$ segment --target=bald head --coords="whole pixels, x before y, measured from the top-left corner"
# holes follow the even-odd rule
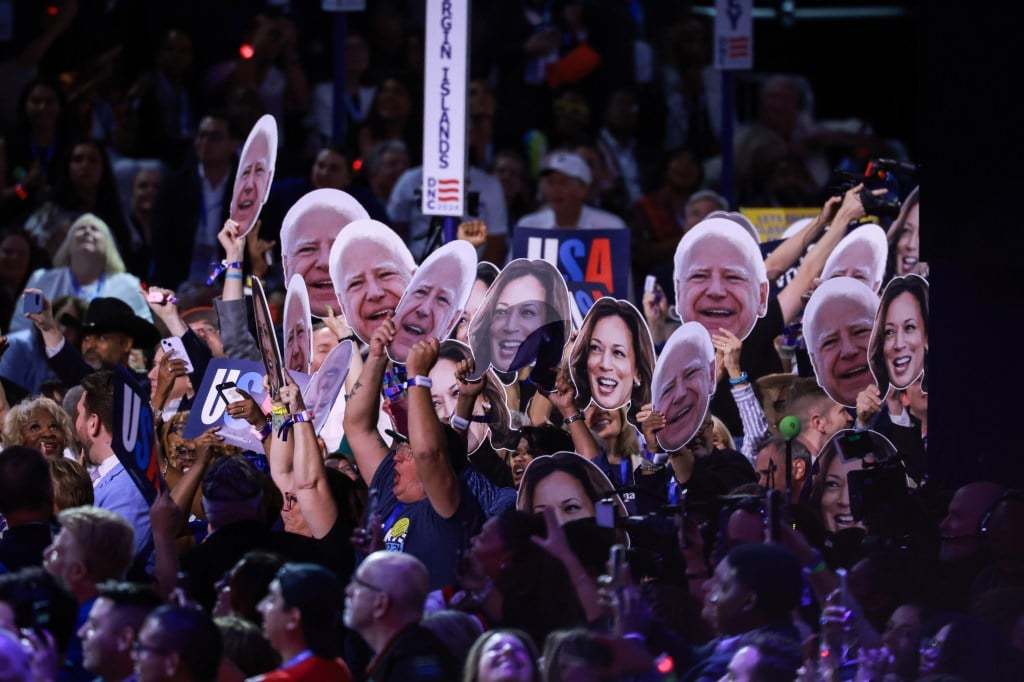
[[[977,554],[981,548],[979,526],[982,518],[998,501],[1005,489],[1003,485],[988,481],[981,481],[964,485],[956,491],[949,505],[948,513],[939,526],[941,539],[940,550],[940,560],[948,562],[959,561]]]
[[[389,598],[396,615],[421,617],[429,590],[429,576],[425,565],[417,558],[409,554],[398,552],[379,551],[371,555],[363,562],[360,572],[363,579],[379,587]]]

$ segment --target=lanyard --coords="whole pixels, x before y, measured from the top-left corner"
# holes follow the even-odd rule
[[[68,270],[71,282],[72,289],[76,297],[81,299],[85,299],[82,287],[69,266]],[[100,273],[97,283],[97,287],[95,292],[92,296],[88,297],[87,301],[91,302],[94,298],[98,297],[102,291],[105,280],[105,273]]]

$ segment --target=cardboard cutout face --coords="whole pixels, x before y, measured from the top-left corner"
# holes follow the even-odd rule
[[[312,355],[312,329],[307,291],[305,281],[298,275],[294,275],[289,279],[284,307],[284,315],[285,365],[286,369],[309,373]]]
[[[847,407],[855,407],[857,396],[873,379],[868,367],[868,347],[878,306],[878,298],[867,285],[850,277],[837,277],[826,281],[814,291],[806,306],[803,321],[803,333],[818,383],[835,402]]]
[[[627,301],[602,297],[590,308],[570,353],[570,371],[580,404],[592,402],[604,410],[613,410],[631,404],[637,408],[651,402],[651,383],[654,365],[654,347],[646,321],[637,309]]]
[[[252,297],[257,340],[261,353],[269,382],[271,399],[276,399],[281,387],[285,384],[284,373],[284,367],[268,304],[259,278],[252,276]]]
[[[330,275],[336,295],[348,323],[361,341],[368,343],[377,327],[395,310],[409,284],[416,267],[411,254],[402,239],[387,226],[377,221],[367,219],[353,221],[338,236],[330,250]]]
[[[696,225],[679,241],[674,260],[674,277],[676,292],[676,309],[683,322],[699,322],[711,333],[718,334],[720,328],[726,328],[742,340],[749,335],[757,319],[767,314],[768,280],[763,260],[757,243],[745,229],[731,220],[723,218],[709,218]]]
[[[331,248],[340,231],[354,220],[369,219],[368,214],[358,201],[345,192],[335,189],[326,188],[312,191],[303,196],[289,209],[282,223],[280,236],[283,269],[287,279],[299,274],[306,283],[309,293],[310,311],[315,316],[324,318],[327,314],[327,305],[338,311],[338,300],[330,277],[330,258]]]
[[[435,338],[439,340],[446,339],[462,315],[475,278],[477,257],[475,249],[465,240],[457,240],[443,245],[432,253],[415,272],[409,285],[397,306],[394,319],[396,334],[388,349],[388,354],[394,361],[404,363],[410,348],[420,340]]]
[[[510,420],[505,389],[492,370],[483,374],[485,386],[476,400],[467,434],[467,452],[471,454],[480,448],[486,438],[491,437],[492,446],[496,449],[509,446]],[[469,347],[455,340],[446,340],[441,344],[438,361],[428,375],[432,382],[431,397],[438,420],[448,424],[454,414],[460,389],[456,376],[457,363],[473,356]]]
[[[343,389],[354,351],[354,344],[350,341],[345,341],[336,345],[334,349],[330,352],[318,371],[313,376],[303,392],[304,403],[314,414],[314,430],[318,434],[326,422],[334,405]]]
[[[547,507],[554,507],[559,526],[574,520],[595,517],[597,501],[609,497],[613,499],[620,515],[625,515],[625,508],[619,496],[614,494],[614,486],[608,478],[593,462],[574,452],[564,451],[533,458],[524,472],[517,496],[517,509],[531,513],[541,512]],[[585,479],[594,492],[595,498],[588,496]]]
[[[262,207],[267,199],[275,168],[278,142],[278,134],[276,122],[272,115],[267,114],[261,117],[256,123],[250,133],[243,148],[235,178],[230,207],[230,217],[239,224],[238,236],[244,236],[254,227]]]
[[[702,424],[715,389],[716,365],[714,348],[708,331],[698,322],[686,322],[670,336],[657,360],[652,383],[654,409],[664,415],[665,425],[657,434],[657,444],[667,452],[677,451],[690,441]]]
[[[928,307],[929,288],[928,281],[916,274],[892,279],[884,290],[875,320],[869,348],[871,370],[880,391],[884,396],[889,388],[904,389],[919,380],[926,371],[928,344]]]
[[[826,261],[821,275],[824,280],[842,276],[852,277],[860,281],[877,293],[880,288],[885,269],[888,248],[885,233],[880,226],[870,224],[860,226],[841,240]]]
[[[538,347],[539,335],[535,334],[547,325],[557,325],[562,332],[561,339],[567,339],[570,325],[571,313],[567,288],[564,279],[554,266],[543,260],[516,259],[507,265],[493,283],[471,322],[468,335],[471,347],[477,359],[475,372],[480,375],[490,365],[500,372],[515,371],[534,362],[540,353],[554,351],[561,359],[561,349],[549,349]],[[553,356],[546,359],[546,363],[558,364]]]

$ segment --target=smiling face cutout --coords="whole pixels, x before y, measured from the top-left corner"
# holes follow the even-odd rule
[[[475,279],[476,271],[476,251],[467,241],[458,240],[446,244],[431,254],[417,270],[396,308],[394,319],[396,334],[388,349],[389,357],[398,362],[405,362],[409,349],[419,341],[433,338],[444,340],[451,333],[461,316]]]
[[[750,333],[757,319],[764,316],[767,309],[768,283],[766,271],[757,243],[745,229],[733,221],[723,218],[710,218],[701,222],[684,235],[677,248],[674,260],[674,278],[676,290],[677,311],[684,322],[694,321],[701,324],[711,333],[718,333],[719,328],[726,328],[742,340]]]
[[[348,323],[361,341],[368,343],[377,327],[396,309],[415,272],[415,262],[401,238],[383,223],[369,219],[353,221],[339,234],[330,250],[330,274],[336,295]]]
[[[284,339],[285,343],[284,358],[286,369],[305,373],[309,373],[312,356],[312,328],[308,296],[305,283],[300,275],[293,275],[289,281],[284,308]]]
[[[559,325],[563,332],[561,339],[567,338],[571,316],[568,294],[564,279],[554,266],[543,260],[517,259],[504,268],[486,294],[470,325],[468,338],[477,360],[476,374],[482,373],[490,365],[500,372],[507,372],[527,366],[535,360],[540,349],[537,334],[542,333],[547,325]]]
[[[855,407],[858,394],[874,380],[868,368],[868,349],[879,301],[868,286],[850,277],[836,277],[825,282],[814,291],[805,309],[803,331],[811,361],[819,384],[835,402],[848,407]]]
[[[261,117],[255,124],[244,145],[234,183],[230,207],[230,217],[239,224],[238,234],[243,237],[254,227],[262,207],[267,199],[275,169],[278,139],[277,125],[274,117],[268,114]]]
[[[672,452],[681,448],[692,438],[702,424],[715,388],[716,369],[714,348],[707,330],[697,322],[689,322],[684,324],[671,335],[658,359],[654,372],[652,389],[654,409],[664,415],[665,425],[657,434],[658,444],[666,451]]]
[[[590,308],[571,351],[569,363],[571,375],[581,404],[592,402],[604,410],[613,410],[632,403],[635,409],[650,402],[650,390],[654,361],[653,343],[646,322],[636,308],[626,301],[607,298],[599,298]]]
[[[299,274],[305,282],[309,293],[310,311],[315,317],[327,317],[327,305],[338,310],[338,301],[330,274],[330,259],[331,249],[341,230],[354,221],[369,219],[368,214],[358,201],[346,193],[335,189],[319,189],[308,193],[301,198],[289,209],[282,223],[280,238],[281,242],[282,266],[287,279]]]

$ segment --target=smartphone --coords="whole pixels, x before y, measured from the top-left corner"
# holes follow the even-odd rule
[[[175,357],[184,361],[186,373],[191,374],[194,370],[192,363],[180,337],[172,336],[161,340],[161,346],[167,354],[173,354]]]
[[[615,544],[609,549],[608,570],[611,580],[611,586],[616,589],[623,587],[623,576],[626,559],[626,551],[624,545],[620,544]]]
[[[221,399],[227,404],[237,402],[245,399],[244,395],[237,389],[235,382],[226,382],[216,386],[216,389]]]
[[[24,305],[24,313],[39,313],[43,311],[44,303],[42,292],[27,292],[23,295],[25,296]]]
[[[596,526],[603,528],[616,528],[616,506],[614,500],[610,498],[606,498],[598,501],[595,507]]]
[[[644,292],[654,292],[656,285],[656,277],[653,275],[647,275],[645,279],[644,288]]]

